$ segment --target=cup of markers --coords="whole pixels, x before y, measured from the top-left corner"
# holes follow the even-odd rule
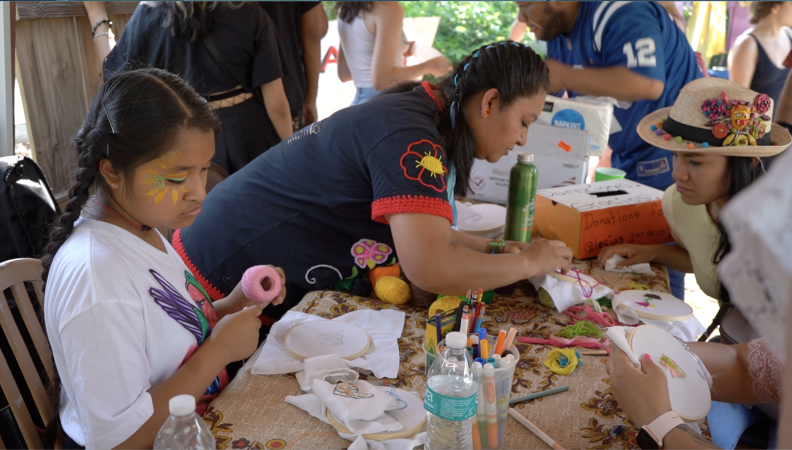
[[[478,333],[468,335],[468,350],[474,358],[474,376],[479,385],[479,391],[477,402],[476,419],[472,428],[474,449],[493,449],[498,448],[503,444],[508,413],[511,390],[516,365],[520,358],[519,350],[511,343],[515,341],[516,329],[511,329],[508,333],[502,330],[496,335],[487,335],[485,328],[480,328]],[[427,367],[429,367],[436,357],[435,355],[427,354]],[[440,347],[444,346],[444,341],[440,341]]]

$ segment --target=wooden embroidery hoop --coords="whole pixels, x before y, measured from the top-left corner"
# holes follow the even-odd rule
[[[369,439],[377,441],[383,441],[391,439],[399,439],[408,438],[420,432],[426,424],[427,418],[424,410],[423,401],[414,394],[400,389],[394,389],[394,391],[403,401],[406,397],[411,399],[405,411],[410,411],[402,415],[407,416],[403,418],[398,417],[400,410],[388,411],[392,414],[404,425],[413,425],[407,428],[394,432],[386,432],[367,434],[362,435],[365,439]],[[338,432],[346,434],[355,434],[335,419],[329,409],[326,409],[326,417],[331,425],[336,428]],[[415,419],[409,415],[416,416],[415,411],[419,411],[421,418],[420,422],[414,425]],[[378,387],[385,392],[390,391],[391,387],[382,386]]]
[[[563,274],[558,272],[552,271],[548,275],[561,281],[573,284],[578,285],[580,284],[578,278],[567,274]],[[588,274],[582,272],[578,272],[580,275],[581,280],[585,281],[591,284],[592,288],[602,283],[599,280]]]
[[[644,325],[634,328],[627,336],[627,342],[637,357],[642,358],[644,354],[649,354],[659,366],[661,356],[665,355],[670,357],[686,374],[686,378],[672,378],[668,368],[661,367],[667,378],[672,410],[678,414],[685,422],[695,422],[707,416],[711,406],[711,394],[707,381],[701,373],[699,363],[690,351],[676,338],[662,329],[649,325]]]
[[[628,305],[632,307],[636,315],[642,318],[654,320],[671,321],[685,321],[692,317],[694,313],[691,306],[667,293],[651,291],[633,290],[626,290],[620,292],[616,295],[621,297],[624,302],[620,305]],[[654,312],[635,303],[643,298],[644,294],[652,294],[660,297],[660,302],[657,306],[665,306],[660,311]]]
[[[306,322],[295,326],[286,333],[283,339],[284,348],[292,357],[300,361],[313,357],[331,354],[337,354],[341,359],[353,360],[366,354],[370,348],[371,342],[370,338],[366,332],[358,326],[344,322],[329,320],[315,320],[317,321]],[[316,339],[318,335],[334,334],[340,332],[344,333],[346,338],[343,344],[336,345],[322,345]]]

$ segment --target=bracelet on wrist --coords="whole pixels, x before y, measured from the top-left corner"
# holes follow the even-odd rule
[[[493,240],[488,243],[486,251],[487,254],[501,254],[505,248],[506,242],[501,239]]]
[[[112,23],[107,17],[96,22],[97,23],[93,26],[91,31],[92,39],[95,39],[95,37],[103,34],[107,34],[107,32],[96,34],[96,31],[99,26],[104,23],[107,23],[109,28],[112,28]]]
[[[95,39],[100,36],[102,36],[104,35],[109,37],[109,31],[104,31],[106,32],[102,32],[95,34],[92,38],[92,39],[95,43]]]

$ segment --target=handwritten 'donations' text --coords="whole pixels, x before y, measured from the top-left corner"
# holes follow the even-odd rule
[[[660,202],[655,201],[638,208],[633,206],[621,208],[611,208],[583,213],[581,217],[582,239],[581,246],[583,251],[588,254],[596,254],[604,247],[621,244],[644,244],[657,242],[658,239],[664,241],[670,237],[668,225],[663,216],[662,206]]]

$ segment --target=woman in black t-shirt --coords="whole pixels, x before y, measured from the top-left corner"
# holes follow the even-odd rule
[[[220,298],[230,293],[248,267],[265,263],[284,267],[287,283],[286,307],[294,306],[306,291],[323,288],[377,266],[388,265],[398,259],[406,277],[425,290],[447,294],[463,294],[470,288],[492,289],[568,267],[573,253],[562,242],[537,239],[531,244],[508,242],[503,255],[485,254],[489,241],[452,230],[454,194],[466,194],[473,158],[495,162],[515,146],[525,144],[528,127],[542,113],[549,74],[543,61],[528,47],[509,41],[482,47],[462,62],[453,74],[436,88],[426,83],[401,85],[398,91],[343,110],[294,134],[219,185],[206,199],[195,223],[174,235],[174,246],[212,298]],[[268,306],[266,313],[276,318],[286,310]]]
[[[230,173],[237,171],[256,157],[292,134],[291,113],[282,82],[281,51],[272,21],[263,9],[252,3],[190,2],[141,2],[125,28],[118,43],[104,61],[104,79],[115,73],[129,68],[156,67],[179,75],[188,82],[204,97],[221,120],[221,129],[215,139],[216,151],[213,161]],[[255,96],[263,96],[263,103]]]

